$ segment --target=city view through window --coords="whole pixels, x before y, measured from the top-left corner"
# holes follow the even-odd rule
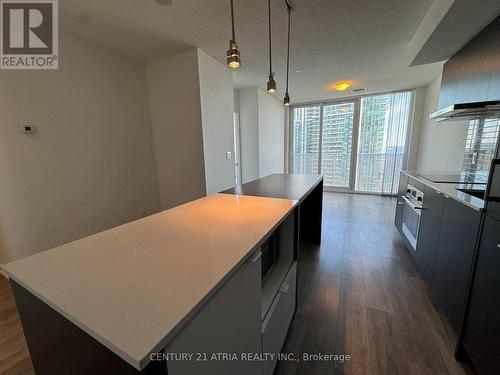
[[[292,114],[292,173],[312,174],[323,173],[325,186],[367,192],[386,194],[396,194],[400,169],[405,168],[407,136],[411,117],[412,91],[369,96],[344,102],[329,103],[295,107]]]

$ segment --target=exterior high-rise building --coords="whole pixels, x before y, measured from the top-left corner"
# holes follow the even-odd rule
[[[323,173],[325,186],[368,192],[395,194],[398,186],[399,170],[403,168],[406,155],[406,145],[411,116],[412,91],[405,91],[364,97],[345,101],[295,107],[292,114],[292,173]],[[356,105],[360,105],[359,112]]]

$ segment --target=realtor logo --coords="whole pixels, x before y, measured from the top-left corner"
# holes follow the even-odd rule
[[[0,0],[2,26],[1,27],[0,68],[5,69],[58,69],[58,5],[57,0],[30,1],[10,0]]]

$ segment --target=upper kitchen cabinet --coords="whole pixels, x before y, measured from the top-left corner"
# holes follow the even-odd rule
[[[439,104],[439,110],[454,104],[470,103],[500,100],[500,17],[497,17],[484,29],[449,60],[444,64],[442,83]]]

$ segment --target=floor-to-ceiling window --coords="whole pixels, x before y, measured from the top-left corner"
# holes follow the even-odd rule
[[[322,116],[321,168],[320,170],[324,177],[324,184],[328,186],[343,188],[349,188],[351,181],[352,148],[355,108],[355,102],[340,103],[324,105]]]
[[[321,106],[315,105],[313,106],[306,106],[295,108],[293,112],[292,152],[292,157],[293,173],[308,174],[313,174],[318,173],[319,161],[320,130]]]
[[[403,168],[407,147],[407,137],[411,116],[412,92],[398,92],[361,98],[361,102],[357,156],[357,169],[355,190],[359,191],[386,194],[397,194],[399,171]]]
[[[413,91],[405,91],[377,95],[373,95],[347,100],[293,107],[291,115],[291,173],[320,173],[324,175],[324,185],[331,188],[383,194],[396,194],[399,180],[399,170],[405,167],[407,155],[407,143],[412,114]]]

